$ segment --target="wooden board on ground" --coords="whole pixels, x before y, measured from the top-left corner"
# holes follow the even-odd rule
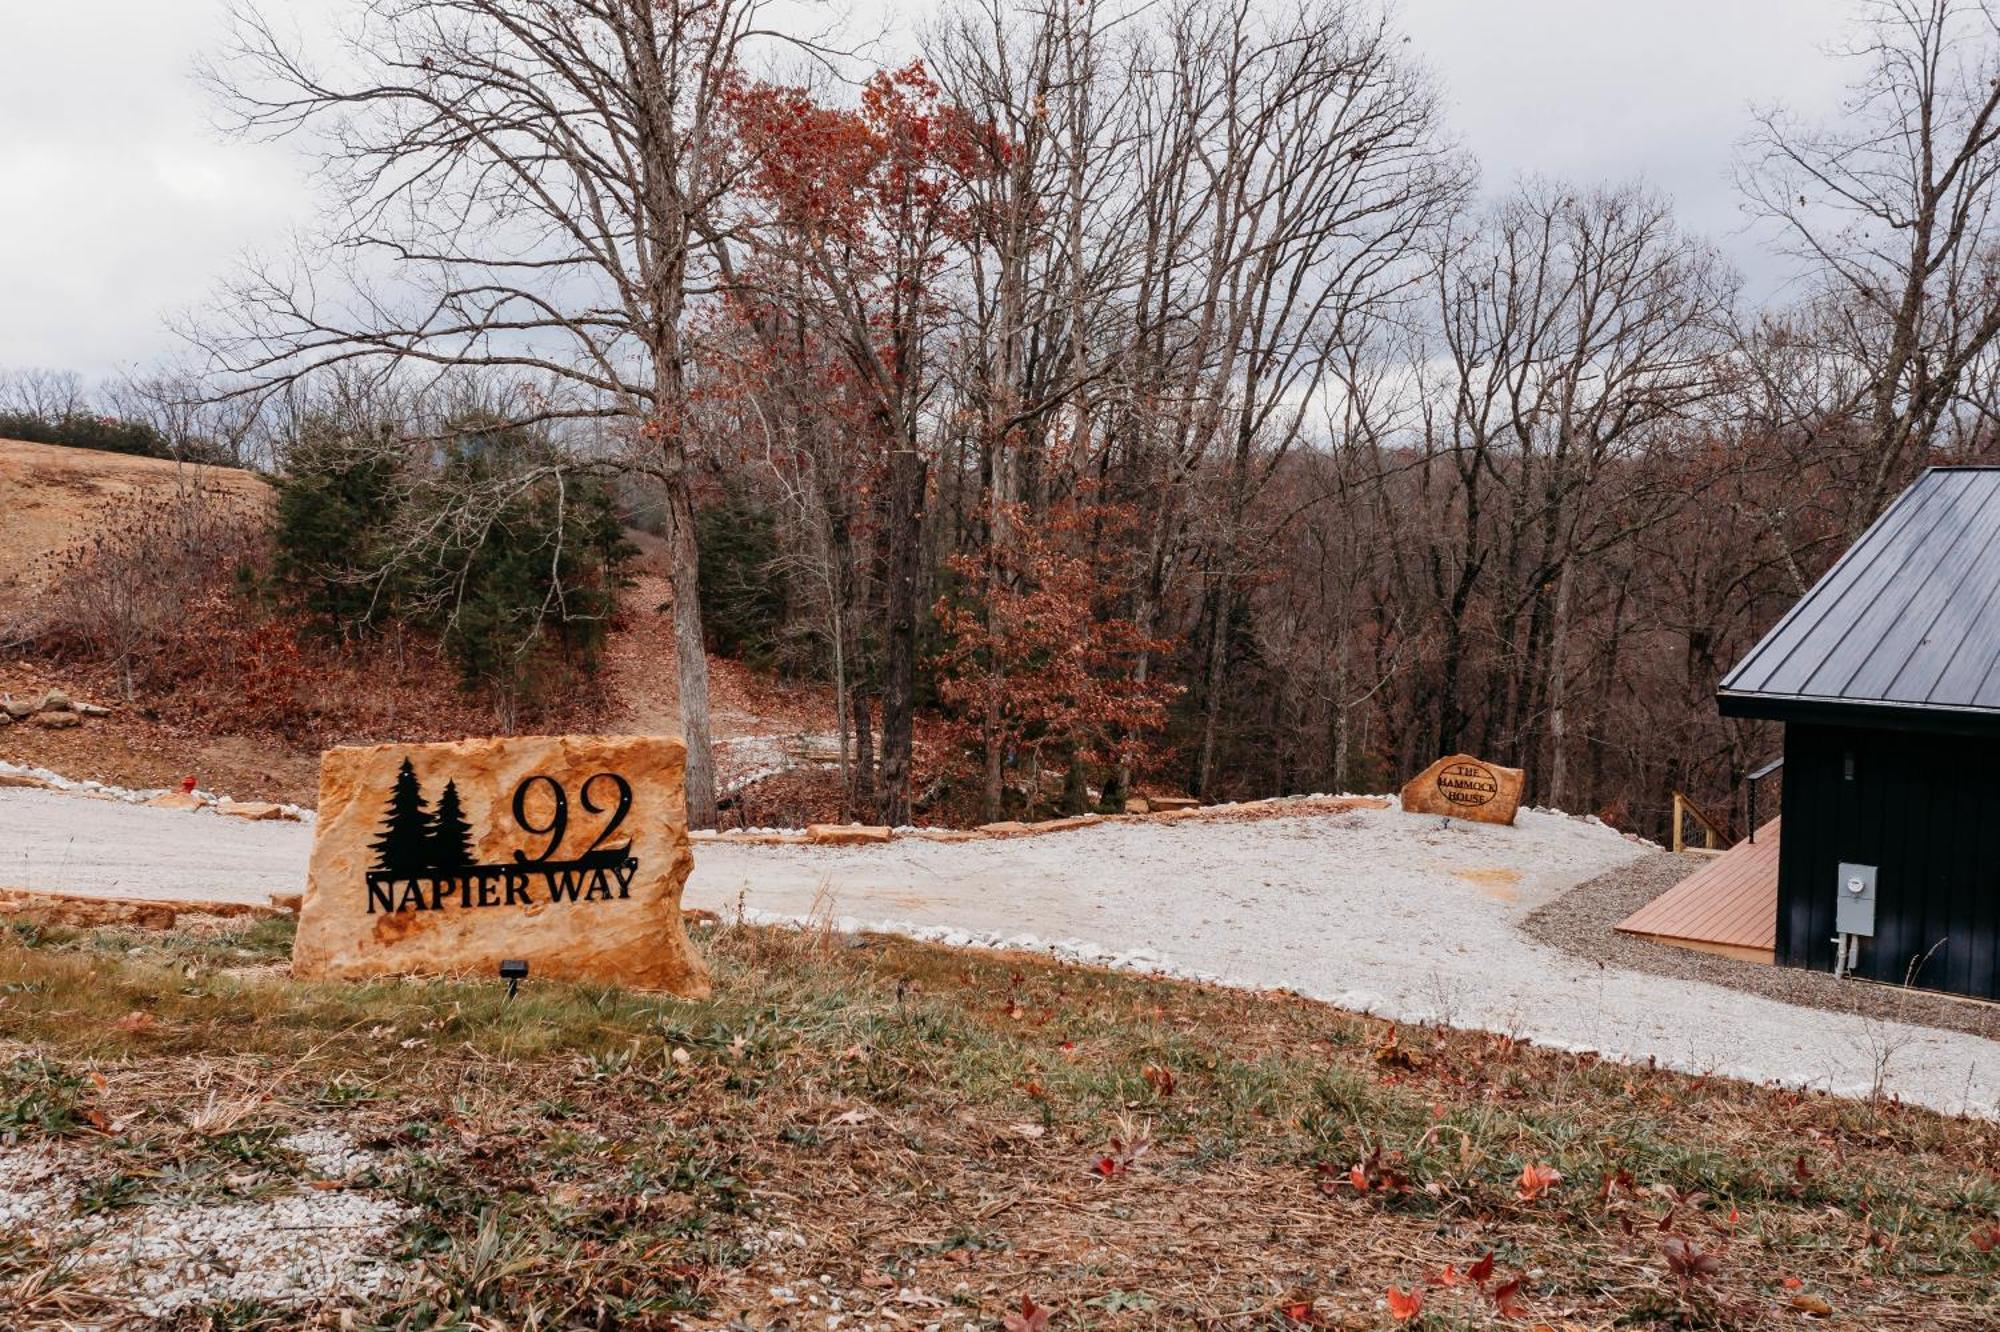
[[[679,740],[659,737],[558,736],[338,748],[323,755],[314,850],[293,958],[294,975],[303,978],[420,974],[495,976],[502,960],[528,961],[531,978],[591,980],[698,997],[708,992],[707,973],[684,933],[679,900],[692,863],[687,836],[683,783],[685,748]]]

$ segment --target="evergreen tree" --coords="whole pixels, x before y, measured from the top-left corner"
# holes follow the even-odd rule
[[[406,758],[401,765],[385,815],[384,832],[372,845],[377,854],[376,869],[402,874],[420,873],[430,865],[433,816],[426,808],[420,785],[410,761]]]
[[[475,861],[470,825],[464,815],[454,781],[448,780],[437,805],[429,838],[429,860],[431,867],[440,870],[454,870],[471,866]]]

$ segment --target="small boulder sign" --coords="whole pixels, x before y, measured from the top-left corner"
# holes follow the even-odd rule
[[[1438,760],[1403,787],[1399,797],[1405,812],[1435,814],[1482,822],[1513,825],[1524,789],[1524,770],[1504,767],[1460,753]]]
[[[685,747],[677,738],[560,736],[335,748],[323,754],[315,845],[293,953],[293,975],[303,979],[405,974],[494,974],[502,959],[525,959],[536,977],[599,981],[699,998],[710,991],[706,969],[685,936],[679,904],[691,863],[683,785]]]

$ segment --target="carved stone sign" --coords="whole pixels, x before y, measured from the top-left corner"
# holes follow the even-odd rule
[[[706,970],[686,938],[680,911],[681,891],[692,864],[686,830],[683,784],[685,749],[680,740],[655,737],[560,736],[337,748],[323,754],[315,844],[293,955],[293,975],[305,979],[406,973],[495,975],[501,959],[528,960],[531,978],[594,980],[697,997],[709,992]]]
[[[1401,789],[1401,806],[1407,812],[1438,814],[1475,821],[1511,825],[1515,820],[1524,787],[1524,771],[1497,765],[1459,753],[1437,761]]]

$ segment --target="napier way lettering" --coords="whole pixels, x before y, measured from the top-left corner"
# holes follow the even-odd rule
[[[323,756],[312,862],[293,951],[293,975],[303,980],[415,974],[494,977],[502,960],[527,960],[537,981],[589,980],[696,997],[709,992],[706,970],[686,937],[680,910],[681,891],[692,865],[683,792],[685,748],[676,737],[557,735],[335,748]]]
[[[528,833],[550,839],[539,857],[515,850],[513,864],[475,864],[471,836],[454,781],[447,781],[435,811],[428,809],[413,765],[405,758],[384,816],[383,835],[373,844],[377,863],[366,875],[367,913],[479,908],[628,899],[639,865],[629,845],[604,847],[631,809],[632,789],[624,777],[605,771],[585,779],[578,795],[587,814],[607,813],[593,798],[593,789],[607,783],[616,789],[617,803],[595,840],[580,856],[563,862],[549,859],[567,835],[568,792],[559,781],[544,774],[532,774],[516,786],[511,802],[515,823]],[[553,800],[550,820],[537,828],[528,816],[528,799],[538,783],[545,787]]]

